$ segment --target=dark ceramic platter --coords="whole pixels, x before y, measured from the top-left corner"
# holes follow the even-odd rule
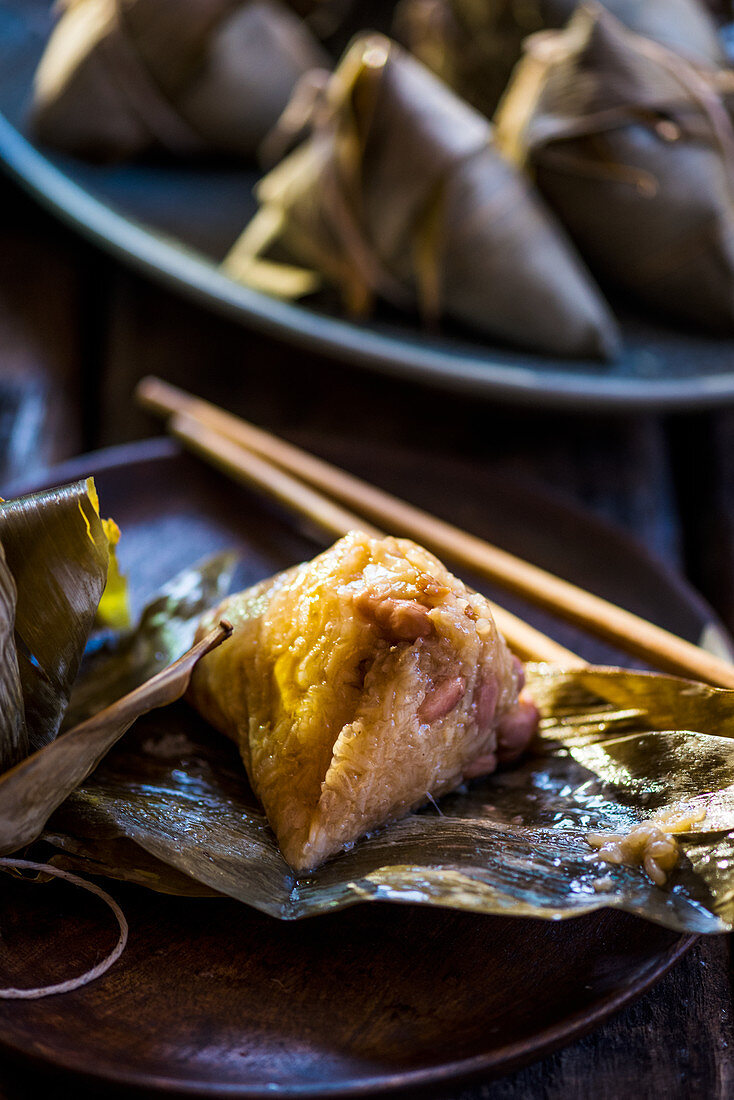
[[[51,25],[50,0],[0,0],[0,160],[41,202],[102,247],[149,275],[211,308],[240,320],[243,324],[345,362],[435,386],[538,406],[614,409],[706,407],[734,400],[734,341],[708,338],[624,314],[625,348],[615,364],[543,358],[492,346],[468,333],[449,328],[440,336],[422,334],[416,321],[385,313],[370,324],[354,324],[318,308],[280,302],[241,286],[220,274],[216,266],[255,209],[251,192],[257,174],[251,169],[228,165],[145,164],[102,168],[36,148],[27,137],[25,119],[33,73]]]
[[[142,889],[111,884],[130,922],[130,943],[121,960],[105,977],[79,992],[39,1001],[0,1002],[0,1043],[22,1057],[125,1085],[217,1096],[360,1094],[407,1087],[441,1086],[456,1079],[505,1072],[581,1035],[659,978],[693,941],[613,910],[559,923],[478,916],[406,905],[370,905],[287,925],[228,900],[165,898]],[[321,440],[303,440],[327,456],[511,549],[628,605],[696,641],[714,616],[691,590],[622,535],[576,511],[457,463],[420,463],[404,452],[334,454]],[[105,512],[116,517],[124,532],[120,553],[138,606],[172,573],[214,550],[235,545],[244,555],[239,581],[246,584],[315,553],[319,546],[294,530],[277,512],[163,441],[149,441],[90,456],[51,471],[35,489],[94,473]],[[58,980],[95,962],[114,942],[113,920],[99,902],[65,885],[34,886],[5,879],[0,894],[0,924],[3,934],[0,986]],[[568,628],[558,636],[594,660],[616,658]]]

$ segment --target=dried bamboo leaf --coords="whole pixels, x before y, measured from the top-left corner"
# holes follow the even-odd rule
[[[720,932],[734,926],[734,747],[729,720],[731,694],[665,677],[602,668],[560,673],[546,666],[529,667],[529,685],[543,711],[543,728],[537,754],[516,766],[469,785],[432,807],[385,827],[307,877],[298,879],[285,863],[247,782],[235,749],[182,704],[144,719],[58,811],[50,826],[54,836],[83,839],[126,836],[155,858],[216,891],[233,897],[281,919],[295,919],[370,900],[404,901],[491,913],[561,919],[604,907],[619,908],[684,932]],[[637,868],[597,863],[585,838],[588,832],[622,831],[681,800],[705,804],[709,814],[697,831],[679,837],[684,855],[666,887],[657,887]],[[713,723],[718,733],[687,731],[682,719],[697,727]],[[671,730],[655,728],[668,717],[681,725]],[[695,700],[704,700],[703,719],[696,720]]]
[[[534,698],[549,716],[543,723],[543,736],[547,739],[561,738],[566,745],[621,736],[641,728],[664,731],[678,729],[725,737],[734,737],[734,692],[679,678],[660,674],[594,667],[576,670],[571,674],[550,670],[545,666],[529,665],[527,674]]]
[[[0,543],[0,773],[18,762],[28,754],[28,737],[25,722],[23,699],[14,635],[15,614],[17,594],[13,577],[7,565],[4,552]]]
[[[221,600],[229,588],[238,557],[234,552],[222,552],[183,570],[164,586],[146,606],[136,627],[128,633],[105,640],[105,645],[86,656],[73,688],[71,699],[62,728],[70,728],[136,688],[178,658],[193,644],[196,627],[202,614]]]
[[[0,504],[0,542],[17,591],[15,614],[15,637],[29,747],[33,751],[54,740],[64,715],[106,581],[108,564],[108,542],[99,513],[94,481],[90,479]]]
[[[110,838],[102,841],[91,838],[83,841],[59,834],[44,834],[42,839],[60,849],[60,853],[49,859],[50,865],[81,874],[107,877],[145,887],[164,894],[193,897],[214,897],[221,896],[215,891],[179,872],[169,865],[157,860],[131,841],[124,838]]]
[[[0,777],[0,855],[13,852],[37,838],[49,817],[75,787],[89,775],[112,746],[141,715],[154,708],[165,706],[179,698],[186,691],[192,670],[201,656],[215,648],[230,635],[231,627],[227,624],[221,624],[176,662],[134,691],[33,754]]]

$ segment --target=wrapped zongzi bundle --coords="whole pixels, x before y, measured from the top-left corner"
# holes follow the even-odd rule
[[[307,70],[325,63],[325,55],[303,22],[279,0],[62,0],[62,13],[36,73],[32,120],[38,138],[67,152],[99,159],[127,158],[159,147],[179,155],[219,152],[250,156],[280,115],[296,82]]]
[[[699,66],[716,67],[726,64],[726,56],[714,20],[703,0],[617,0],[599,0],[601,6],[631,31],[660,43]],[[578,6],[578,0],[540,0],[539,4],[544,24],[548,28],[559,28],[565,25]]]
[[[201,622],[201,635],[224,615],[235,627],[229,644],[201,660],[192,680],[191,701],[212,724],[238,743],[253,789],[262,802],[286,860],[298,871],[315,867],[373,829],[456,787],[465,779],[493,772],[499,762],[517,758],[534,734],[538,714],[530,702],[518,701],[523,672],[495,628],[486,598],[468,590],[434,556],[407,539],[374,538],[353,531],[320,556],[228,599]]]
[[[507,84],[513,68],[520,58],[523,39],[535,31],[563,27],[575,10],[579,0],[418,0],[403,0],[396,14],[396,35],[427,65],[476,108],[491,117]],[[714,67],[725,64],[725,57],[712,17],[699,0],[604,0],[604,7],[631,30],[662,43],[698,64]]]
[[[257,186],[261,208],[225,261],[225,268],[234,278],[271,292],[294,296],[317,288],[322,281],[339,289],[350,312],[364,315],[378,296],[403,309],[418,309],[428,321],[446,315],[500,339],[545,353],[573,356],[608,356],[616,349],[616,327],[607,307],[565,235],[522,176],[494,147],[492,127],[408,54],[381,35],[359,37],[349,49],[315,109],[312,135]]]
[[[497,142],[507,155],[531,171],[541,192],[566,226],[598,280],[617,286],[673,318],[691,321],[712,331],[730,332],[734,326],[734,130],[717,88],[720,75],[696,68],[661,45],[632,34],[597,4],[584,4],[563,32],[546,32],[528,40],[526,54],[497,113]]]

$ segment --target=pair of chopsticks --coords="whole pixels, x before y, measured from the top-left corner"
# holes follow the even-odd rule
[[[141,381],[135,394],[142,407],[166,419],[168,431],[192,451],[238,481],[255,488],[312,523],[333,538],[356,528],[375,534],[387,532],[412,538],[438,554],[547,610],[659,669],[727,688],[734,688],[734,665],[625,610],[389,494],[211,404],[151,376]],[[583,659],[504,609],[493,605],[496,623],[513,650],[523,659],[544,661],[566,668],[584,667]]]

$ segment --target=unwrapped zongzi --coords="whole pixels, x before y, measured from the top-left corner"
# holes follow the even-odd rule
[[[71,153],[102,159],[122,159],[160,147],[180,156],[216,152],[250,156],[280,115],[297,80],[309,69],[326,63],[325,55],[305,24],[280,0],[62,0],[62,16],[50,39],[36,74],[31,123],[40,140]]]
[[[227,273],[251,285],[287,296],[312,291],[322,281],[338,288],[351,313],[366,314],[377,296],[408,310],[418,309],[428,321],[449,316],[496,338],[540,352],[570,356],[608,356],[616,350],[617,330],[609,310],[565,234],[522,175],[494,148],[492,126],[404,51],[382,35],[368,35],[354,41],[315,108],[312,135],[263,179],[256,190],[262,207],[224,262]]]
[[[719,91],[721,75],[699,69],[661,45],[631,33],[596,3],[580,7],[564,32],[545,32],[528,40],[526,54],[497,113],[497,142],[506,154],[531,171],[540,190],[564,224],[600,282],[617,286],[672,318],[690,321],[713,332],[731,332],[734,327],[734,129]]]
[[[535,730],[537,712],[531,703],[518,699],[523,673],[496,629],[486,598],[467,589],[432,555],[409,540],[372,537],[353,531],[320,556],[228,599],[201,622],[200,634],[223,615],[235,626],[230,643],[203,659],[193,676],[190,698],[206,719],[238,743],[253,789],[263,804],[285,858],[296,871],[313,868],[375,828],[456,787],[462,780],[492,772],[499,762],[514,760],[527,746]]]

